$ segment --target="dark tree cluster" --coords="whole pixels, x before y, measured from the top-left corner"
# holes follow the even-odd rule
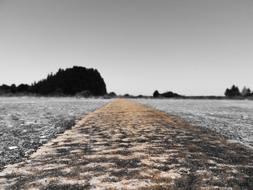
[[[0,91],[6,93],[27,93],[43,95],[75,95],[78,93],[85,96],[91,96],[89,95],[98,96],[104,95],[107,93],[106,89],[106,85],[104,81],[99,72],[95,69],[89,69],[82,67],[74,66],[73,68],[59,69],[57,73],[48,75],[47,78],[34,83],[32,85],[22,84],[18,86],[13,85],[9,86],[5,85],[0,86]]]
[[[1,87],[0,85],[0,94],[8,94],[12,93],[10,94],[21,93],[26,93],[30,91],[30,86],[26,84],[21,84],[17,86],[14,84],[13,84],[9,86],[5,84],[4,83]]]
[[[225,92],[225,96],[230,98],[233,97],[248,97],[253,96],[253,92],[249,89],[251,88],[244,87],[241,92],[238,87],[234,85],[230,88],[227,88]]]
[[[228,87],[225,92],[225,96],[230,97],[242,96],[241,95],[239,88],[237,86],[233,85],[230,89]]]
[[[171,91],[165,92],[161,94],[160,94],[158,90],[157,90],[153,93],[153,97],[156,98],[176,98],[183,97],[183,96],[178,94]]]

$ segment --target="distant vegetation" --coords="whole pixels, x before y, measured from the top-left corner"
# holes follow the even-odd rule
[[[14,84],[10,86],[3,84],[0,88],[0,94],[25,94],[48,95],[65,95],[96,96],[101,96],[106,94],[107,92],[105,83],[99,72],[95,69],[89,69],[82,67],[74,66],[73,68],[59,69],[57,73],[53,74],[52,73],[47,76],[47,78],[41,80],[30,85],[26,84],[22,84],[18,86]]]
[[[223,96],[185,96],[175,93],[171,91],[161,93],[160,94],[158,90],[154,91],[153,96],[155,98],[174,98],[191,99],[225,99],[229,98],[234,99],[245,99],[243,98],[253,99],[253,91],[251,91],[251,89],[247,87],[244,87],[240,92],[240,89],[236,86],[234,85],[233,84],[231,88],[227,88],[224,93],[225,97]]]
[[[151,98],[151,96],[140,95],[136,96],[128,94],[122,95],[118,95],[114,92],[107,93],[106,86],[104,80],[96,69],[90,68],[90,69],[83,67],[77,66],[73,66],[75,67],[64,69],[59,69],[55,74],[51,73],[46,78],[34,83],[30,85],[26,84],[21,84],[17,86],[15,84],[9,85],[4,84],[0,86],[0,95],[6,96],[29,95],[56,96],[74,96],[81,97],[102,96],[105,98]],[[237,86],[233,85],[232,87],[225,90],[224,96],[187,96],[181,95],[171,91],[160,93],[157,89],[153,94],[153,98],[171,98],[194,99],[224,99],[228,98],[239,99],[245,99],[243,98],[253,99],[253,92],[250,88],[244,87],[241,91]]]
[[[158,90],[157,90],[153,93],[153,97],[156,98],[176,98],[183,97],[183,96],[176,93],[170,91],[166,92],[160,94]]]
[[[250,88],[245,87],[240,91],[238,87],[234,85],[230,88],[227,88],[224,94],[225,94],[226,97],[231,98],[240,98],[240,97],[242,98],[253,97],[253,93]]]

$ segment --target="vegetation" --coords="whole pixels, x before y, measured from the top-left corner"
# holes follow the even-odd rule
[[[157,90],[153,93],[153,97],[156,98],[160,96],[160,94],[158,90]]]
[[[241,96],[241,94],[238,87],[234,85],[230,88],[232,89],[228,89],[228,87],[225,92],[225,96],[230,97],[236,97]]]
[[[163,93],[159,93],[158,89],[154,91],[153,96],[155,98],[175,98],[192,99],[224,99],[229,98],[238,99],[242,99],[246,98],[249,99],[253,99],[253,92],[250,88],[246,87],[244,87],[240,92],[240,90],[236,85],[232,85],[232,87],[231,88],[227,88],[224,93],[225,97],[223,96],[183,96],[179,94],[170,91]]]
[[[46,78],[34,83],[30,85],[26,84],[21,84],[17,86],[13,84],[9,86],[4,83],[0,88],[0,95],[6,95],[10,96],[15,95],[34,95],[57,96],[71,96],[75,95],[79,97],[102,96],[106,98],[113,98],[117,97],[130,98],[150,98],[150,96],[146,96],[142,95],[135,96],[128,94],[123,95],[118,95],[114,92],[107,94],[106,85],[103,79],[100,74],[97,70],[92,68],[90,69],[83,67],[77,66],[73,66],[75,67],[64,69],[60,69],[54,74],[49,74]],[[244,87],[241,91],[236,85],[232,85],[232,87],[225,90],[224,96],[185,96],[169,91],[160,94],[158,90],[154,90],[153,97],[156,98],[172,98],[195,99],[223,99],[227,98],[240,99],[244,98],[253,99],[253,92],[249,87]]]
[[[107,93],[106,89],[106,85],[104,81],[99,72],[95,69],[89,69],[82,67],[74,66],[73,68],[59,69],[57,73],[48,75],[47,78],[34,83],[32,85],[22,84],[18,86],[14,84],[10,86],[4,84],[4,85],[0,86],[0,94],[13,94],[22,93],[27,94],[50,95],[76,95],[76,94],[87,97],[91,95],[94,96],[99,96],[104,95]]]
[[[249,89],[251,88],[244,87],[240,93],[240,91],[238,87],[234,85],[230,88],[227,88],[225,92],[225,96],[229,98],[240,98],[240,97],[242,98],[253,97],[253,92]]]
[[[183,97],[183,96],[178,94],[171,91],[163,92],[165,93],[160,94],[158,90],[157,90],[153,93],[153,97],[156,98],[176,98]]]

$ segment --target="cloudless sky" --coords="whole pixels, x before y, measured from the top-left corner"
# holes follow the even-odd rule
[[[55,72],[60,68],[66,68],[75,65],[97,68],[105,80],[108,90],[121,94],[130,93],[151,95],[157,88],[160,92],[171,90],[181,94],[190,95],[223,95],[225,89],[233,84],[239,85],[242,89],[244,85],[253,88],[253,0],[247,0],[123,0],[21,0],[0,0],[0,83],[30,83],[41,79],[51,72]]]

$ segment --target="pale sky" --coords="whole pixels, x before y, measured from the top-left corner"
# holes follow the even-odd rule
[[[131,93],[136,95],[141,94],[151,95],[156,88],[161,92],[169,90],[186,95],[223,95],[225,89],[233,84],[239,85],[241,89],[245,85],[253,89],[253,0],[176,0],[172,1],[166,0],[88,0],[0,0],[0,84],[5,83],[10,84],[31,83],[45,77],[51,72],[55,72],[60,68],[66,68],[75,65],[98,69],[106,82],[108,91],[114,91],[119,94]]]

